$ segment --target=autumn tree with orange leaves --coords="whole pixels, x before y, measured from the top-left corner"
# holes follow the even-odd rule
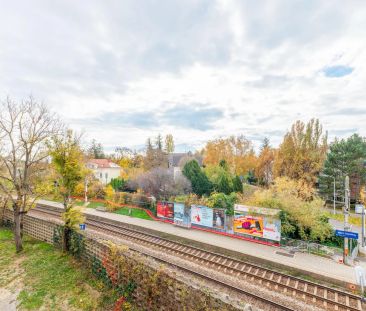
[[[242,135],[238,136],[231,136],[228,138],[221,138],[209,141],[206,145],[203,152],[204,156],[203,163],[207,166],[218,166],[221,160],[225,160],[232,174],[243,176],[249,172],[254,170],[256,166],[256,161],[257,159],[253,147],[252,143]]]
[[[278,150],[274,164],[274,177],[284,176],[301,181],[311,186],[314,186],[317,180],[320,171],[322,167],[326,156],[327,148],[327,133],[323,134],[322,126],[318,119],[312,119],[306,124],[301,121],[297,121],[293,124],[291,129],[285,136]]]
[[[257,165],[255,170],[255,174],[260,184],[265,186],[269,186],[273,179],[273,168],[275,156],[275,149],[270,146],[269,139],[265,138],[261,147],[257,162]]]

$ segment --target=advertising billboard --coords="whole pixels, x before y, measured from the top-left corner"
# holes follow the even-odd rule
[[[192,205],[191,208],[191,223],[194,224],[208,227],[212,227],[213,221],[213,209],[205,206]]]
[[[263,238],[272,240],[279,241],[281,240],[281,223],[280,219],[278,219],[270,217],[264,217],[263,237]]]
[[[169,202],[158,202],[157,205],[157,216],[161,218],[169,219],[173,220],[174,216],[174,204]]]
[[[181,227],[189,228],[191,224],[190,214],[188,209],[186,209],[184,203],[174,203],[174,224],[178,226],[183,226]]]
[[[244,212],[235,212],[234,217],[234,232],[242,234],[250,235],[259,237],[263,237],[263,217],[248,215]]]
[[[217,229],[224,230],[225,228],[225,211],[226,210],[222,209],[213,208],[213,222],[212,227]]]
[[[281,222],[279,218],[279,214],[280,210],[267,208],[257,207],[235,204],[234,209],[234,214],[233,229],[234,233],[248,235],[262,238],[276,241],[280,241],[281,237]]]

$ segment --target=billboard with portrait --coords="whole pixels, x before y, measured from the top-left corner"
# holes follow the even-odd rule
[[[263,238],[272,240],[279,241],[281,240],[281,223],[280,219],[272,217],[265,217],[264,220],[263,234]]]
[[[225,228],[225,222],[226,218],[225,215],[225,211],[226,210],[222,209],[213,208],[213,222],[212,227],[217,229],[224,230]]]
[[[185,204],[183,203],[174,203],[174,224],[178,226],[183,226],[181,227],[189,228],[191,223],[189,209],[185,208]]]
[[[170,202],[163,202],[159,201],[157,204],[157,215],[158,217],[168,219],[173,220],[174,216],[174,204]]]
[[[213,221],[213,209],[205,206],[193,205],[191,207],[191,223],[197,225],[209,227],[212,227]]]

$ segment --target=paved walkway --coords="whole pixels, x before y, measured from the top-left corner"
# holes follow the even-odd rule
[[[85,208],[85,213],[105,218],[157,231],[165,232],[169,234],[194,240],[211,245],[238,252],[291,267],[307,271],[349,283],[356,283],[355,277],[354,268],[340,264],[330,259],[306,253],[295,253],[293,258],[278,254],[275,252],[283,250],[277,247],[264,245],[252,242],[233,238],[199,230],[179,228],[171,224],[157,221],[147,220],[105,212],[98,211],[94,209]],[[60,203],[54,203],[53,206],[60,207]],[[366,261],[361,263],[366,269]]]

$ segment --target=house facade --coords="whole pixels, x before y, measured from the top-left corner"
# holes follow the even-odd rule
[[[121,171],[121,167],[113,162],[107,159],[90,159],[87,163],[87,167],[93,171],[94,175],[103,185],[107,185],[113,178],[117,178],[120,177]]]

